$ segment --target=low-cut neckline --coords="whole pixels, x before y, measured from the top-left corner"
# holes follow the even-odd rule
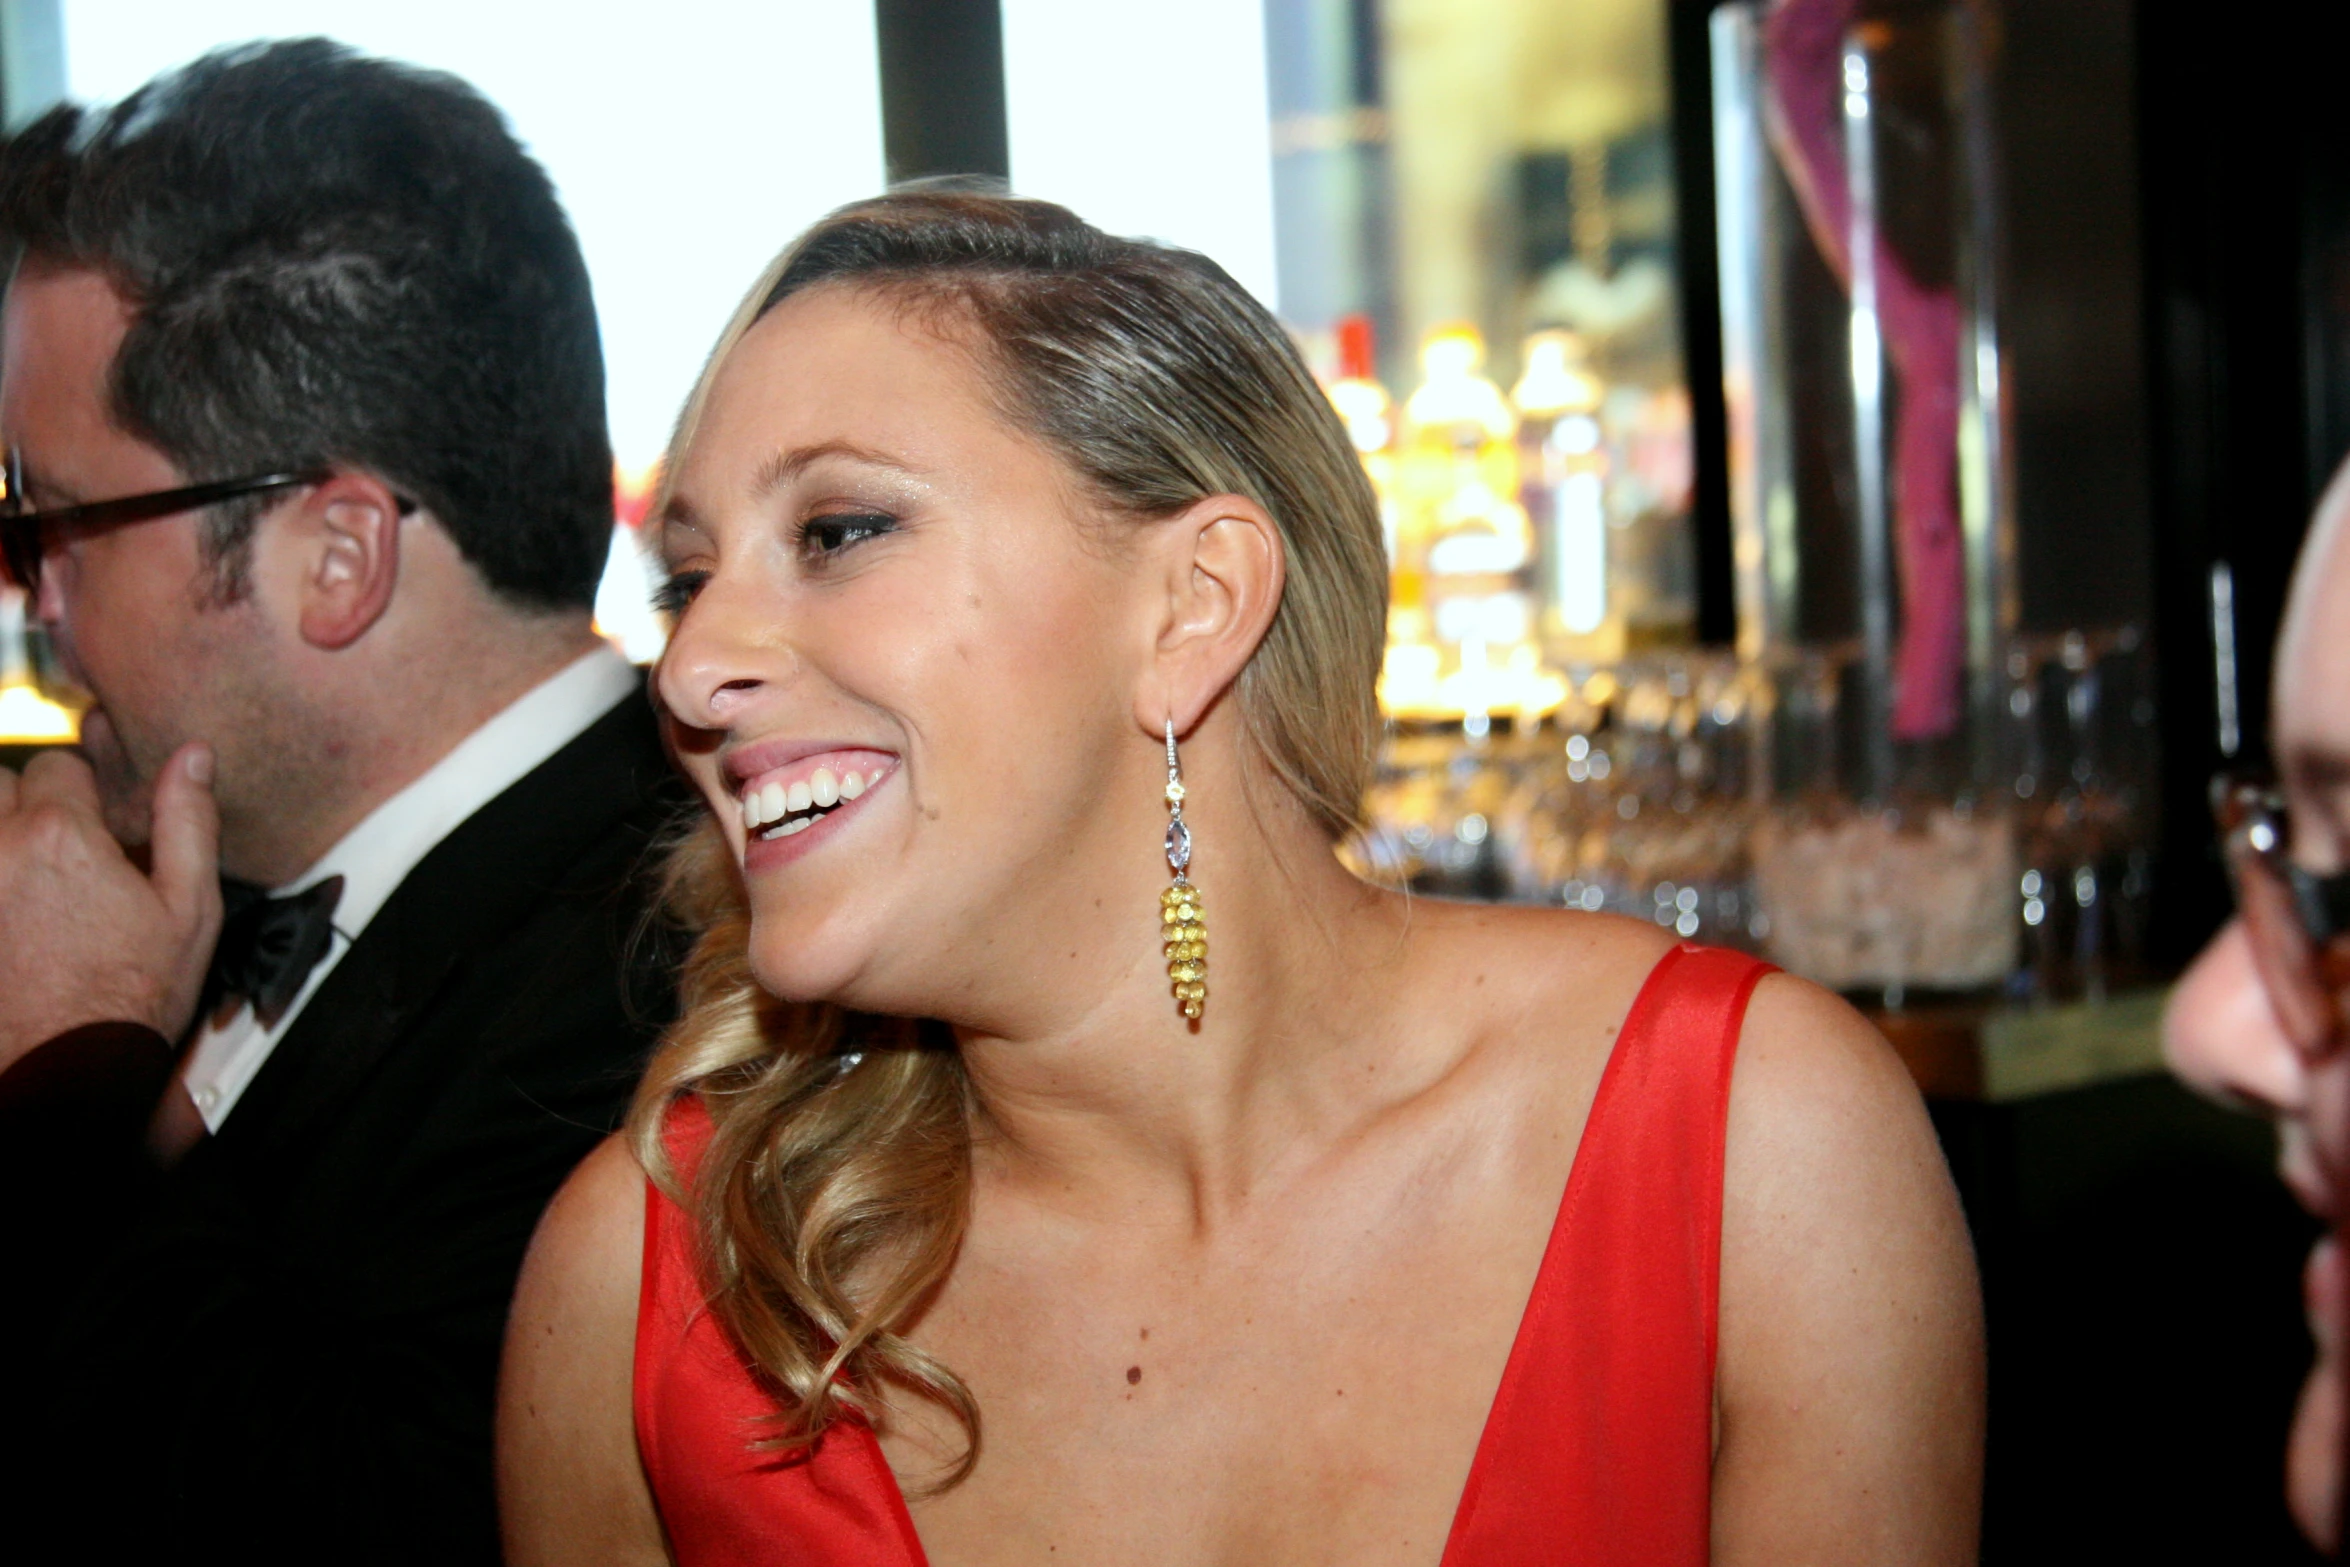
[[[1651,966],[1618,1027],[1585,1118],[1542,1255],[1515,1328],[1502,1373],[1481,1425],[1471,1464],[1447,1526],[1445,1548],[1434,1567],[1466,1567],[1458,1552],[1489,1466],[1497,1461],[1495,1436],[1509,1412],[1515,1383],[1520,1380],[1529,1350],[1528,1328],[1549,1291],[1557,1289],[1556,1266],[1565,1250],[1576,1199],[1591,1180],[1589,1154],[1624,1053],[1623,1047],[1650,1001],[1660,979],[1686,948],[1676,945]],[[932,1567],[897,1476],[871,1427],[856,1421],[852,1426],[860,1453],[874,1470],[909,1556],[903,1567]]]

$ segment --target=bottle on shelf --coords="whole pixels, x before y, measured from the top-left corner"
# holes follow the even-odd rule
[[[1582,341],[1571,332],[1543,329],[1527,338],[1521,358],[1523,372],[1510,397],[1517,411],[1522,503],[1538,538],[1542,642],[1555,660],[1569,664],[1607,662],[1621,656],[1623,639],[1613,605],[1607,503],[1610,460],[1600,417],[1607,388],[1588,366]]]
[[[1525,705],[1515,687],[1533,674],[1538,661],[1535,535],[1518,497],[1517,417],[1497,385],[1483,374],[1484,342],[1473,327],[1456,324],[1433,332],[1420,352],[1423,381],[1406,402],[1403,447],[1397,469],[1398,569],[1416,574],[1444,709],[1472,716]]]

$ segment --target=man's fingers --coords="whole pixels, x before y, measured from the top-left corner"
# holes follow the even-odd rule
[[[20,782],[15,770],[0,766],[0,818],[9,815],[17,808],[20,789]]]
[[[209,746],[193,741],[173,754],[155,788],[151,849],[152,883],[165,906],[190,929],[199,928],[218,918],[218,812],[211,790],[214,760]]]
[[[22,810],[45,804],[63,807],[77,813],[99,818],[102,809],[94,775],[87,761],[70,750],[54,749],[36,753],[24,770],[15,805]]]

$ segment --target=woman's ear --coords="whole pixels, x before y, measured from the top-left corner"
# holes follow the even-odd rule
[[[1237,680],[1268,630],[1282,598],[1287,556],[1279,529],[1264,507],[1244,497],[1226,494],[1208,497],[1152,528],[1152,553],[1164,592],[1155,600],[1149,674],[1136,693],[1135,719],[1155,737],[1171,719],[1179,736],[1189,731],[1217,698]]]
[[[284,531],[300,555],[299,627],[304,640],[322,650],[335,651],[357,642],[387,611],[398,582],[403,505],[384,482],[363,472],[339,471],[323,483],[304,493],[288,515]]]

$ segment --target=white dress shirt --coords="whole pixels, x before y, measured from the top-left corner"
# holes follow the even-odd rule
[[[474,731],[429,770],[376,808],[302,875],[272,892],[294,894],[338,874],[345,882],[333,912],[331,945],[283,1015],[265,1028],[247,1004],[203,1024],[177,1075],[209,1130],[217,1132],[241,1096],[326,977],[411,870],[454,829],[582,733],[638,687],[642,673],[608,647],[597,647],[530,691]]]

